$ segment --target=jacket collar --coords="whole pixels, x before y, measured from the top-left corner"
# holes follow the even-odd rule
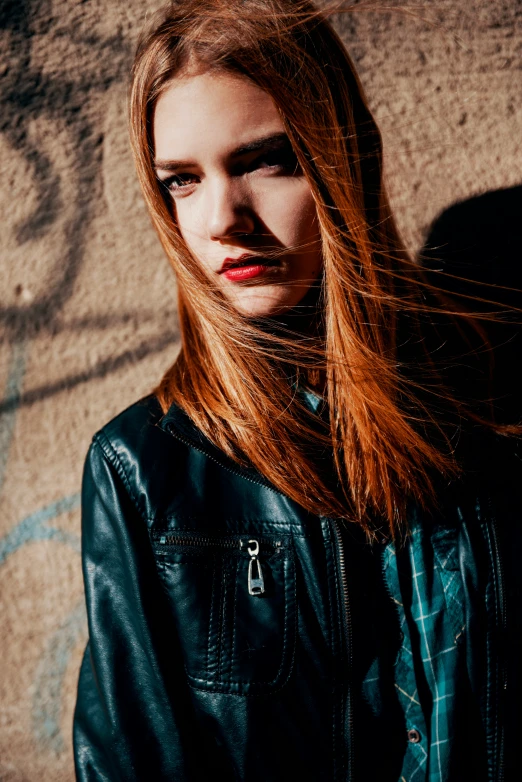
[[[248,480],[258,483],[280,493],[252,464],[242,465],[233,460],[207,438],[188,416],[177,404],[173,403],[169,409],[158,421],[158,425],[165,431],[178,440],[199,451],[224,468],[241,476]]]

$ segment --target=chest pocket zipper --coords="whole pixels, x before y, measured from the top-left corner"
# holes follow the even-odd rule
[[[250,595],[256,596],[264,594],[264,580],[261,565],[258,558],[259,550],[259,542],[256,540],[249,540],[248,552],[251,557],[248,569],[248,590]],[[253,575],[255,571],[258,575]]]
[[[184,656],[186,673],[192,686],[200,689],[246,695],[275,691],[284,685],[292,670],[295,644],[296,620],[295,570],[292,545],[288,538],[276,535],[246,536],[169,531],[153,533],[152,540],[158,571],[167,595]]]

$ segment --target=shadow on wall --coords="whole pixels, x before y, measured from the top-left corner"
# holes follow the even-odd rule
[[[492,400],[496,420],[503,423],[513,423],[522,420],[522,392],[518,378],[518,367],[522,365],[522,185],[516,187],[489,192],[457,204],[445,210],[432,227],[421,255],[421,261],[428,270],[429,281],[450,293],[472,297],[473,301],[460,299],[471,312],[497,312],[497,319],[483,322],[491,349],[484,349],[484,339],[475,334],[465,351],[470,360],[464,360],[458,382],[461,389],[466,396],[485,398]],[[455,356],[455,340],[450,336],[444,350]]]
[[[0,136],[5,148],[25,160],[35,194],[33,209],[23,220],[8,226],[19,248],[61,231],[49,256],[48,285],[30,303],[22,299],[0,302],[0,347],[10,351],[5,388],[0,399],[0,494],[9,459],[19,409],[108,374],[173,344],[172,328],[161,336],[142,341],[74,375],[24,391],[26,361],[35,336],[47,334],[50,341],[61,329],[103,331],[134,316],[132,311],[106,316],[95,315],[64,322],[61,317],[74,291],[85,260],[87,240],[96,210],[103,208],[102,155],[103,140],[95,102],[128,74],[132,47],[115,24],[115,35],[104,37],[89,28],[87,11],[84,24],[63,23],[60,13],[74,10],[74,2],[57,12],[50,0],[0,0],[0,22],[3,62],[0,71]],[[29,687],[32,692],[32,732],[39,750],[46,749],[61,754],[69,744],[69,738],[61,733],[64,679],[71,653],[87,633],[83,598],[47,639]],[[79,533],[63,530],[58,517],[78,509],[81,497],[76,493],[48,503],[13,524],[0,539],[0,568],[16,553],[36,541],[52,541],[80,553]],[[52,46],[53,34],[67,39],[73,49],[90,51],[88,67],[49,69],[33,54],[45,35]],[[66,172],[60,171],[30,130],[42,120],[59,130],[65,129],[71,140],[72,160]],[[65,204],[65,176],[72,182],[75,198]],[[32,642],[30,627],[27,637],[18,629],[10,643]],[[17,735],[26,727],[16,725]],[[2,764],[0,778],[8,771]]]
[[[30,139],[29,128],[31,121],[44,117],[73,129],[77,161],[73,174],[78,178],[76,190],[78,195],[72,217],[64,232],[69,242],[62,255],[57,257],[52,276],[53,283],[45,293],[29,307],[0,307],[0,321],[12,338],[20,340],[45,329],[52,330],[52,325],[71,295],[82,264],[87,232],[101,191],[100,165],[103,136],[93,124],[89,114],[89,100],[93,94],[107,91],[126,71],[130,54],[128,43],[118,36],[104,40],[92,35],[88,42],[103,63],[96,73],[71,79],[67,73],[48,75],[31,63],[34,36],[53,16],[49,0],[38,3],[33,0],[8,0],[0,6],[0,27],[11,32],[6,58],[9,65],[1,81],[0,100],[2,107],[0,130],[12,148],[23,154],[34,174],[33,182],[38,194],[36,210],[15,229],[18,245],[40,238],[53,229],[62,209],[60,177],[43,151]],[[69,35],[74,36],[75,30],[69,30]]]
[[[0,80],[0,133],[10,147],[25,158],[33,175],[32,182],[38,195],[35,208],[14,230],[17,244],[21,246],[54,232],[63,212],[62,175],[39,145],[32,140],[29,130],[32,123],[43,118],[66,128],[71,135],[76,158],[66,175],[74,179],[76,197],[67,214],[63,244],[58,246],[49,271],[49,283],[46,289],[30,303],[0,304],[0,342],[11,346],[12,358],[6,392],[0,403],[0,414],[14,415],[18,408],[52,397],[58,393],[107,375],[165,349],[177,336],[171,327],[158,337],[149,338],[74,375],[24,392],[22,388],[23,368],[30,340],[38,334],[47,333],[50,339],[62,329],[102,331],[132,318],[133,312],[118,312],[108,316],[91,315],[77,321],[69,317],[65,326],[61,316],[73,292],[83,266],[87,239],[92,221],[102,202],[102,155],[103,137],[92,111],[93,98],[107,92],[114,83],[123,81],[129,71],[132,46],[120,33],[104,38],[82,28],[69,27],[63,32],[78,46],[88,46],[92,53],[89,72],[47,74],[31,61],[35,36],[55,24],[51,0],[5,0],[0,5],[0,29],[8,33],[5,55],[6,67]]]

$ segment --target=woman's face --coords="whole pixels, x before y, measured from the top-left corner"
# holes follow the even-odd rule
[[[268,94],[246,78],[227,73],[205,73],[177,79],[168,86],[157,101],[154,117],[155,165],[158,177],[170,194],[177,223],[184,240],[214,282],[239,311],[248,316],[268,316],[284,312],[298,304],[321,273],[322,260],[315,204],[307,181],[299,168],[275,104]],[[275,259],[265,257],[271,250],[281,254]]]

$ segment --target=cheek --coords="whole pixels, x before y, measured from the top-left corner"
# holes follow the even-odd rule
[[[216,254],[219,255],[219,250],[207,239],[204,220],[197,204],[193,203],[189,197],[185,200],[181,200],[176,203],[173,213],[180,233],[186,245],[202,266],[211,269],[215,260]]]
[[[295,226],[300,238],[304,238],[308,239],[319,235],[316,205],[311,193],[308,188],[307,191],[302,197],[299,202],[295,207]]]
[[[177,225],[183,239],[189,248],[194,252],[197,248],[198,244],[197,237],[199,232],[197,230],[196,216],[193,209],[188,208],[181,201],[173,205],[172,210],[174,219]]]
[[[264,198],[260,199],[260,205],[259,213],[263,221],[272,234],[276,237],[285,245],[297,244],[318,234],[316,218],[316,207],[307,181],[291,180],[282,186],[264,194]]]

